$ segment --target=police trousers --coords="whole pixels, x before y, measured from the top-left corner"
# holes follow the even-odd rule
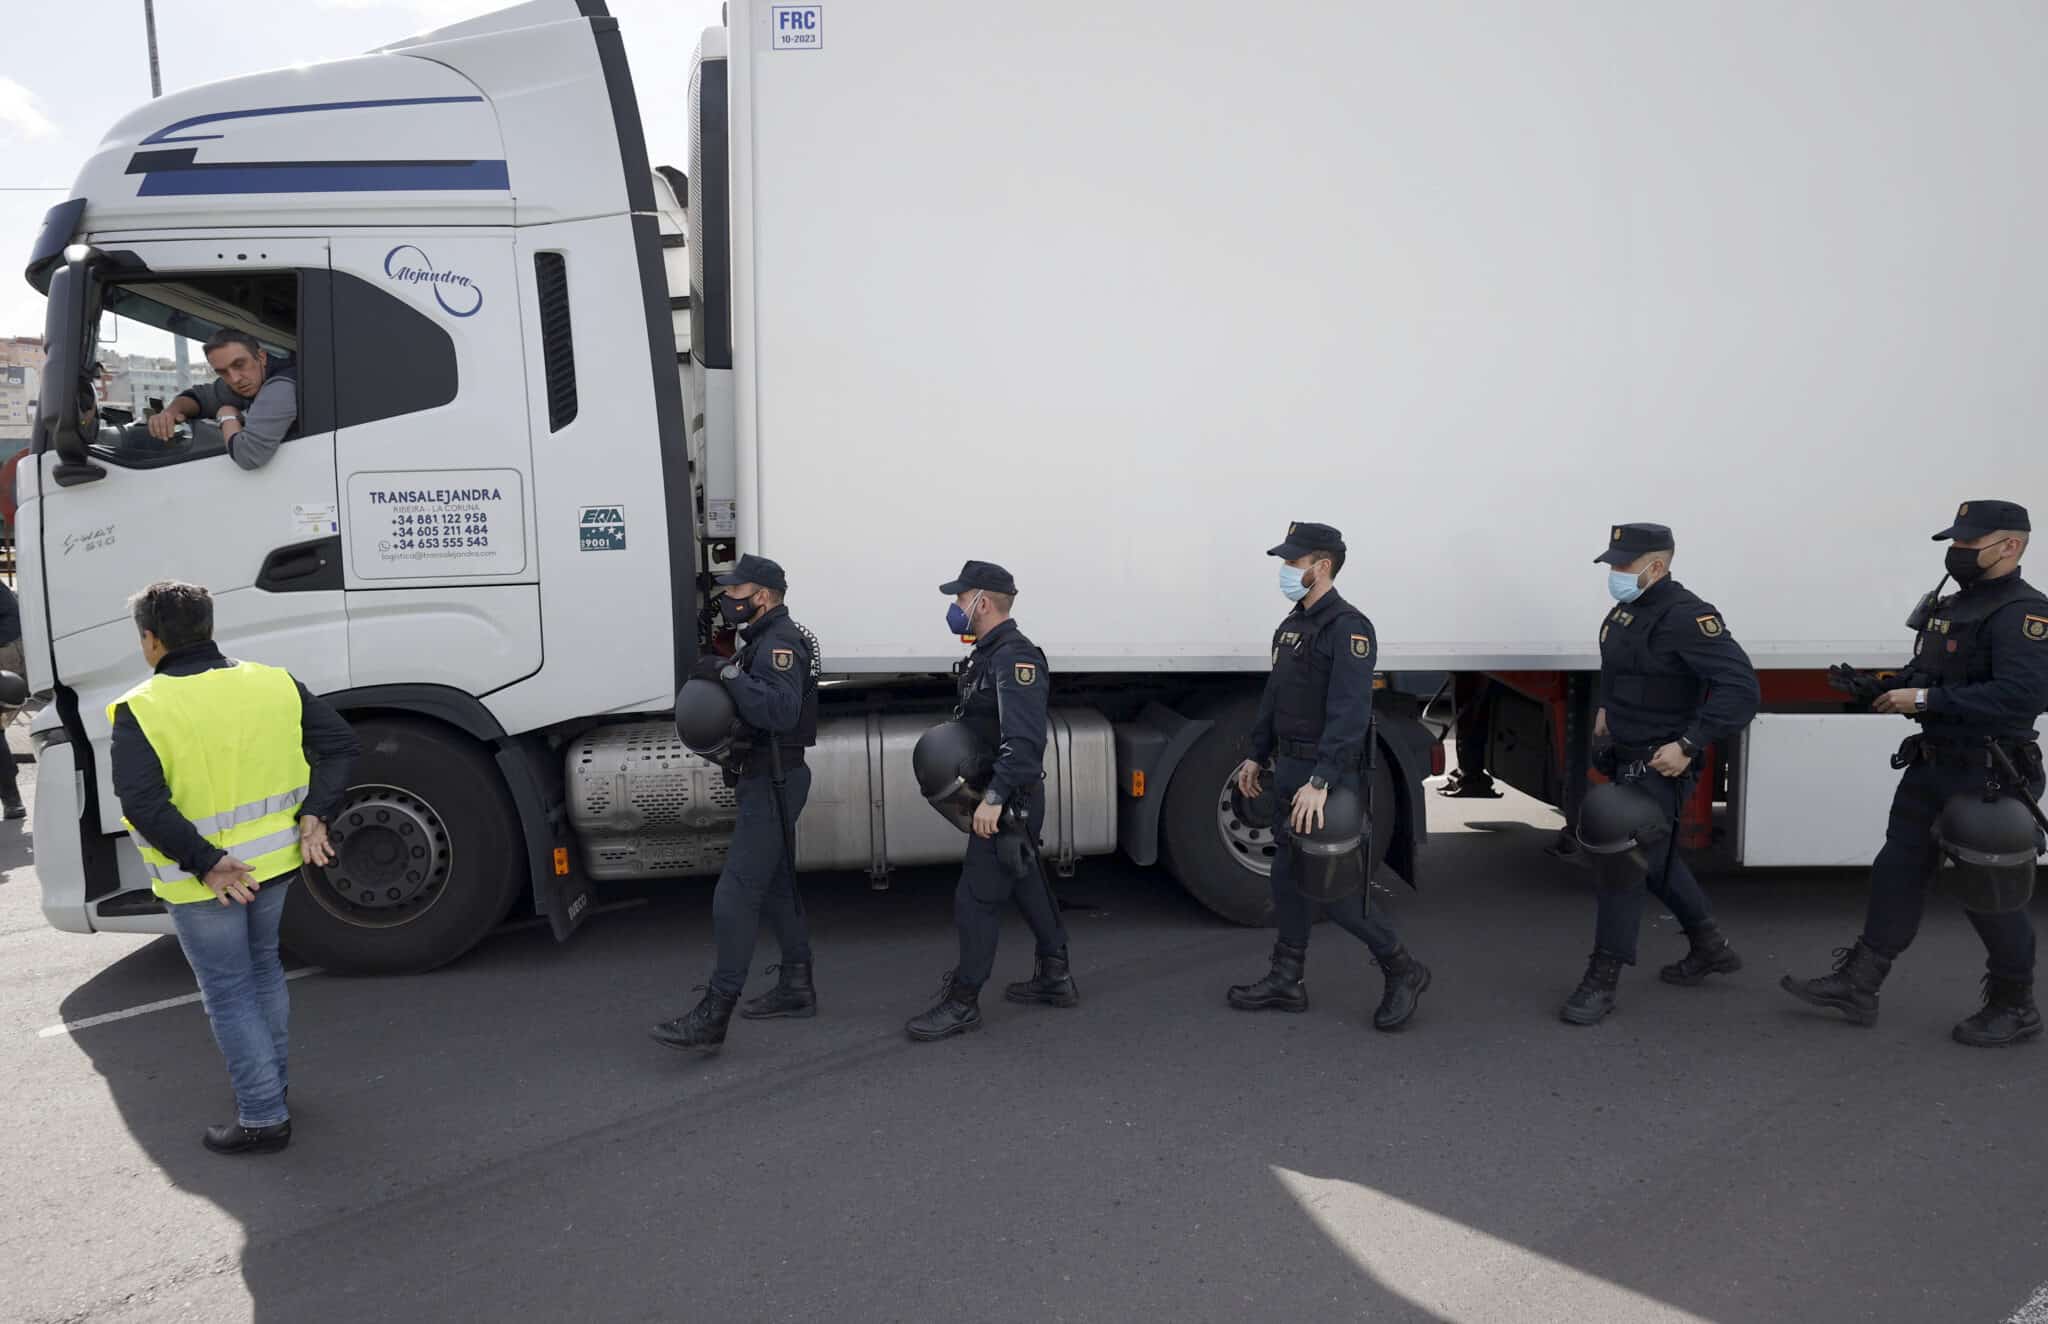
[[[1013,902],[1028,923],[1036,940],[1035,955],[1044,957],[1062,954],[1069,940],[1042,869],[1032,866],[1017,874],[1004,870],[995,840],[971,836],[955,896],[955,917],[960,951],[954,977],[959,984],[978,989],[990,978],[998,945],[1004,902]],[[1042,831],[1045,804],[1044,787],[1040,784],[1018,793],[1017,806],[1025,812],[1034,844]]]
[[[1295,868],[1290,822],[1293,797],[1315,769],[1312,760],[1281,756],[1275,761],[1274,774],[1279,798],[1274,833],[1276,849],[1270,879],[1276,926],[1281,943],[1305,949],[1318,908],[1336,924],[1363,941],[1375,957],[1384,960],[1400,949],[1398,934],[1383,913],[1367,909],[1370,887],[1334,903],[1314,903],[1301,894],[1292,880]]]
[[[794,873],[785,857],[785,843],[769,771],[764,768],[742,775],[736,788],[739,811],[728,854],[713,896],[713,919],[718,958],[708,988],[722,996],[737,997],[745,985],[764,912],[776,934],[783,964],[808,964],[812,958],[807,926],[796,895]],[[802,765],[786,768],[785,800],[792,835],[811,788],[811,769]]]
[[[1872,865],[1870,891],[1862,942],[1878,954],[1894,960],[1913,942],[1922,920],[1927,889],[1941,860],[1932,827],[1948,799],[1954,794],[1983,788],[1983,770],[1921,761],[1908,768],[1902,776],[1892,803],[1885,844]],[[1992,976],[2021,981],[2032,979],[2036,956],[2035,930],[2027,910],[1996,914],[1965,911],[1987,949],[1987,969]]]
[[[1597,889],[1596,951],[1633,966],[1636,962],[1640,925],[1648,895],[1657,897],[1688,932],[1712,920],[1710,901],[1678,850],[1675,832],[1671,838],[1647,850],[1647,873],[1641,881],[1602,879]],[[1655,798],[1669,819],[1676,817],[1695,783],[1693,777],[1667,778],[1651,770],[1633,784]],[[1618,858],[1600,862],[1602,869],[1623,864]]]

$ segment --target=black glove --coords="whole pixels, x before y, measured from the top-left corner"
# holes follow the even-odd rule
[[[1872,672],[1858,669],[1846,664],[1838,664],[1828,669],[1828,686],[1847,695],[1858,704],[1865,706],[1872,704],[1885,689]]]
[[[719,679],[719,674],[730,660],[713,653],[700,654],[693,667],[691,674],[693,678],[713,680]]]

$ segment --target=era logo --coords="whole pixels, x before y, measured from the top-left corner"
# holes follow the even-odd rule
[[[797,5],[793,6],[774,6],[771,11],[773,48],[779,50],[805,50],[822,49],[822,5]]]

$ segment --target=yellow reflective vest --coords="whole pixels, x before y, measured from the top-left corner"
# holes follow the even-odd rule
[[[309,791],[310,769],[303,752],[301,699],[295,681],[284,669],[244,661],[186,676],[156,675],[129,691],[107,709],[109,723],[125,703],[161,764],[174,807],[206,840],[251,867],[255,880],[267,881],[297,870],[302,865],[296,813]],[[124,817],[124,822],[150,874],[155,895],[173,904],[214,899],[211,889],[142,837]]]

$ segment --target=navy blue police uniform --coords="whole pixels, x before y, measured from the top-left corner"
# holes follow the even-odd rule
[[[779,603],[738,627],[740,643],[730,660],[709,653],[698,660],[696,675],[721,680],[744,727],[739,740],[745,751],[733,782],[738,813],[713,898],[713,924],[717,955],[705,1002],[689,1016],[657,1028],[655,1037],[677,1046],[712,1049],[722,1044],[725,1020],[744,987],[764,914],[780,945],[777,986],[739,1009],[749,1019],[815,1015],[811,944],[788,847],[812,786],[806,751],[816,743],[821,652],[816,638]],[[786,573],[773,560],[745,554],[731,571],[714,577],[720,587],[747,584],[786,593]],[[774,781],[778,757],[784,785],[779,808]],[[691,1026],[692,1017],[716,1020],[715,1033],[707,1025]]]
[[[1379,638],[1371,621],[1332,587],[1313,602],[1299,601],[1276,628],[1271,643],[1271,668],[1249,738],[1246,756],[1256,764],[1271,762],[1275,799],[1272,803],[1274,841],[1270,886],[1277,936],[1272,970],[1262,981],[1230,988],[1229,1002],[1240,1009],[1304,1010],[1307,1004],[1302,970],[1316,907],[1364,943],[1387,976],[1387,997],[1374,1017],[1377,1028],[1392,1029],[1409,1019],[1430,972],[1406,953],[1388,916],[1370,906],[1371,885],[1337,902],[1313,903],[1297,888],[1290,817],[1293,798],[1305,784],[1327,789],[1349,785],[1365,800],[1369,789],[1362,784],[1372,732],[1373,683]],[[1290,562],[1312,552],[1333,553],[1339,565],[1346,549],[1340,532],[1329,525],[1296,521],[1268,555]]]
[[[1034,843],[1041,837],[1045,808],[1043,760],[1048,738],[1050,675],[1045,654],[1009,619],[976,639],[956,678],[959,717],[995,755],[984,802],[1012,807],[1022,818]],[[961,949],[955,979],[978,989],[990,977],[998,941],[1002,905],[1013,900],[1033,931],[1038,956],[1056,955],[1065,949],[1068,935],[1038,872],[1014,873],[1004,868],[993,839],[971,835],[954,902]],[[1005,570],[986,564],[964,568],[962,576],[941,588],[952,594],[977,589],[1015,594],[1015,582]]]
[[[982,803],[1005,807],[1007,819],[1027,831],[1030,849],[1006,853],[1002,832],[988,838],[970,834],[954,901],[958,946],[958,963],[946,977],[938,1004],[906,1026],[912,1038],[931,1039],[979,1026],[978,994],[992,974],[1005,903],[1014,904],[1034,933],[1037,977],[1005,988],[1009,1000],[1071,1007],[1077,1000],[1067,968],[1068,936],[1036,850],[1045,817],[1044,755],[1048,743],[1050,674],[1047,658],[1014,621],[1007,618],[974,639],[972,651],[956,668],[957,719],[972,730],[991,763]],[[971,560],[939,590],[952,597],[971,592],[1017,595],[1015,579],[999,564]]]
[[[1951,796],[1983,792],[1995,772],[1986,742],[2000,745],[2021,773],[2025,794],[2038,801],[2044,787],[2036,720],[2048,707],[2048,595],[2027,583],[2016,569],[1996,579],[1974,577],[1921,612],[1910,661],[1882,687],[1922,691],[1921,733],[1906,740],[1894,762],[1904,768],[1891,805],[1884,845],[1873,863],[1865,923],[1857,945],[1841,951],[1835,975],[1808,982],[1785,978],[1788,991],[1867,1023],[1876,1017],[1878,988],[1894,960],[1913,942],[1923,917],[1926,893],[1941,860],[1934,827]],[[1954,1028],[1957,1040],[1974,1045],[2002,1043],[2039,1033],[2040,1020],[2032,999],[2037,937],[2025,908],[1995,913],[1965,910],[1987,950],[1986,1007]],[[2006,501],[1963,503],[1952,526],[1934,535],[1935,540],[1975,540],[1997,532],[2030,533],[2030,520],[2024,507]],[[1963,574],[1976,559],[1959,548]]]
[[[1674,824],[1696,783],[1701,756],[1709,745],[1737,734],[1755,716],[1761,696],[1754,667],[1718,609],[1667,575],[1608,612],[1598,632],[1601,661],[1599,704],[1605,714],[1610,745],[1596,751],[1596,767],[1617,781],[1630,782],[1651,795]],[[1646,878],[1598,888],[1595,957],[1633,966],[1646,895],[1655,895],[1682,925],[1692,945],[1687,957],[1660,972],[1667,983],[1698,984],[1708,973],[1733,971],[1741,965],[1715,927],[1709,900],[1677,848],[1675,832],[1651,854]],[[1653,552],[1674,550],[1671,529],[1657,524],[1616,525],[1596,563],[1625,567]],[[1669,778],[1647,766],[1660,748],[1676,742],[1691,760],[1684,775]]]

